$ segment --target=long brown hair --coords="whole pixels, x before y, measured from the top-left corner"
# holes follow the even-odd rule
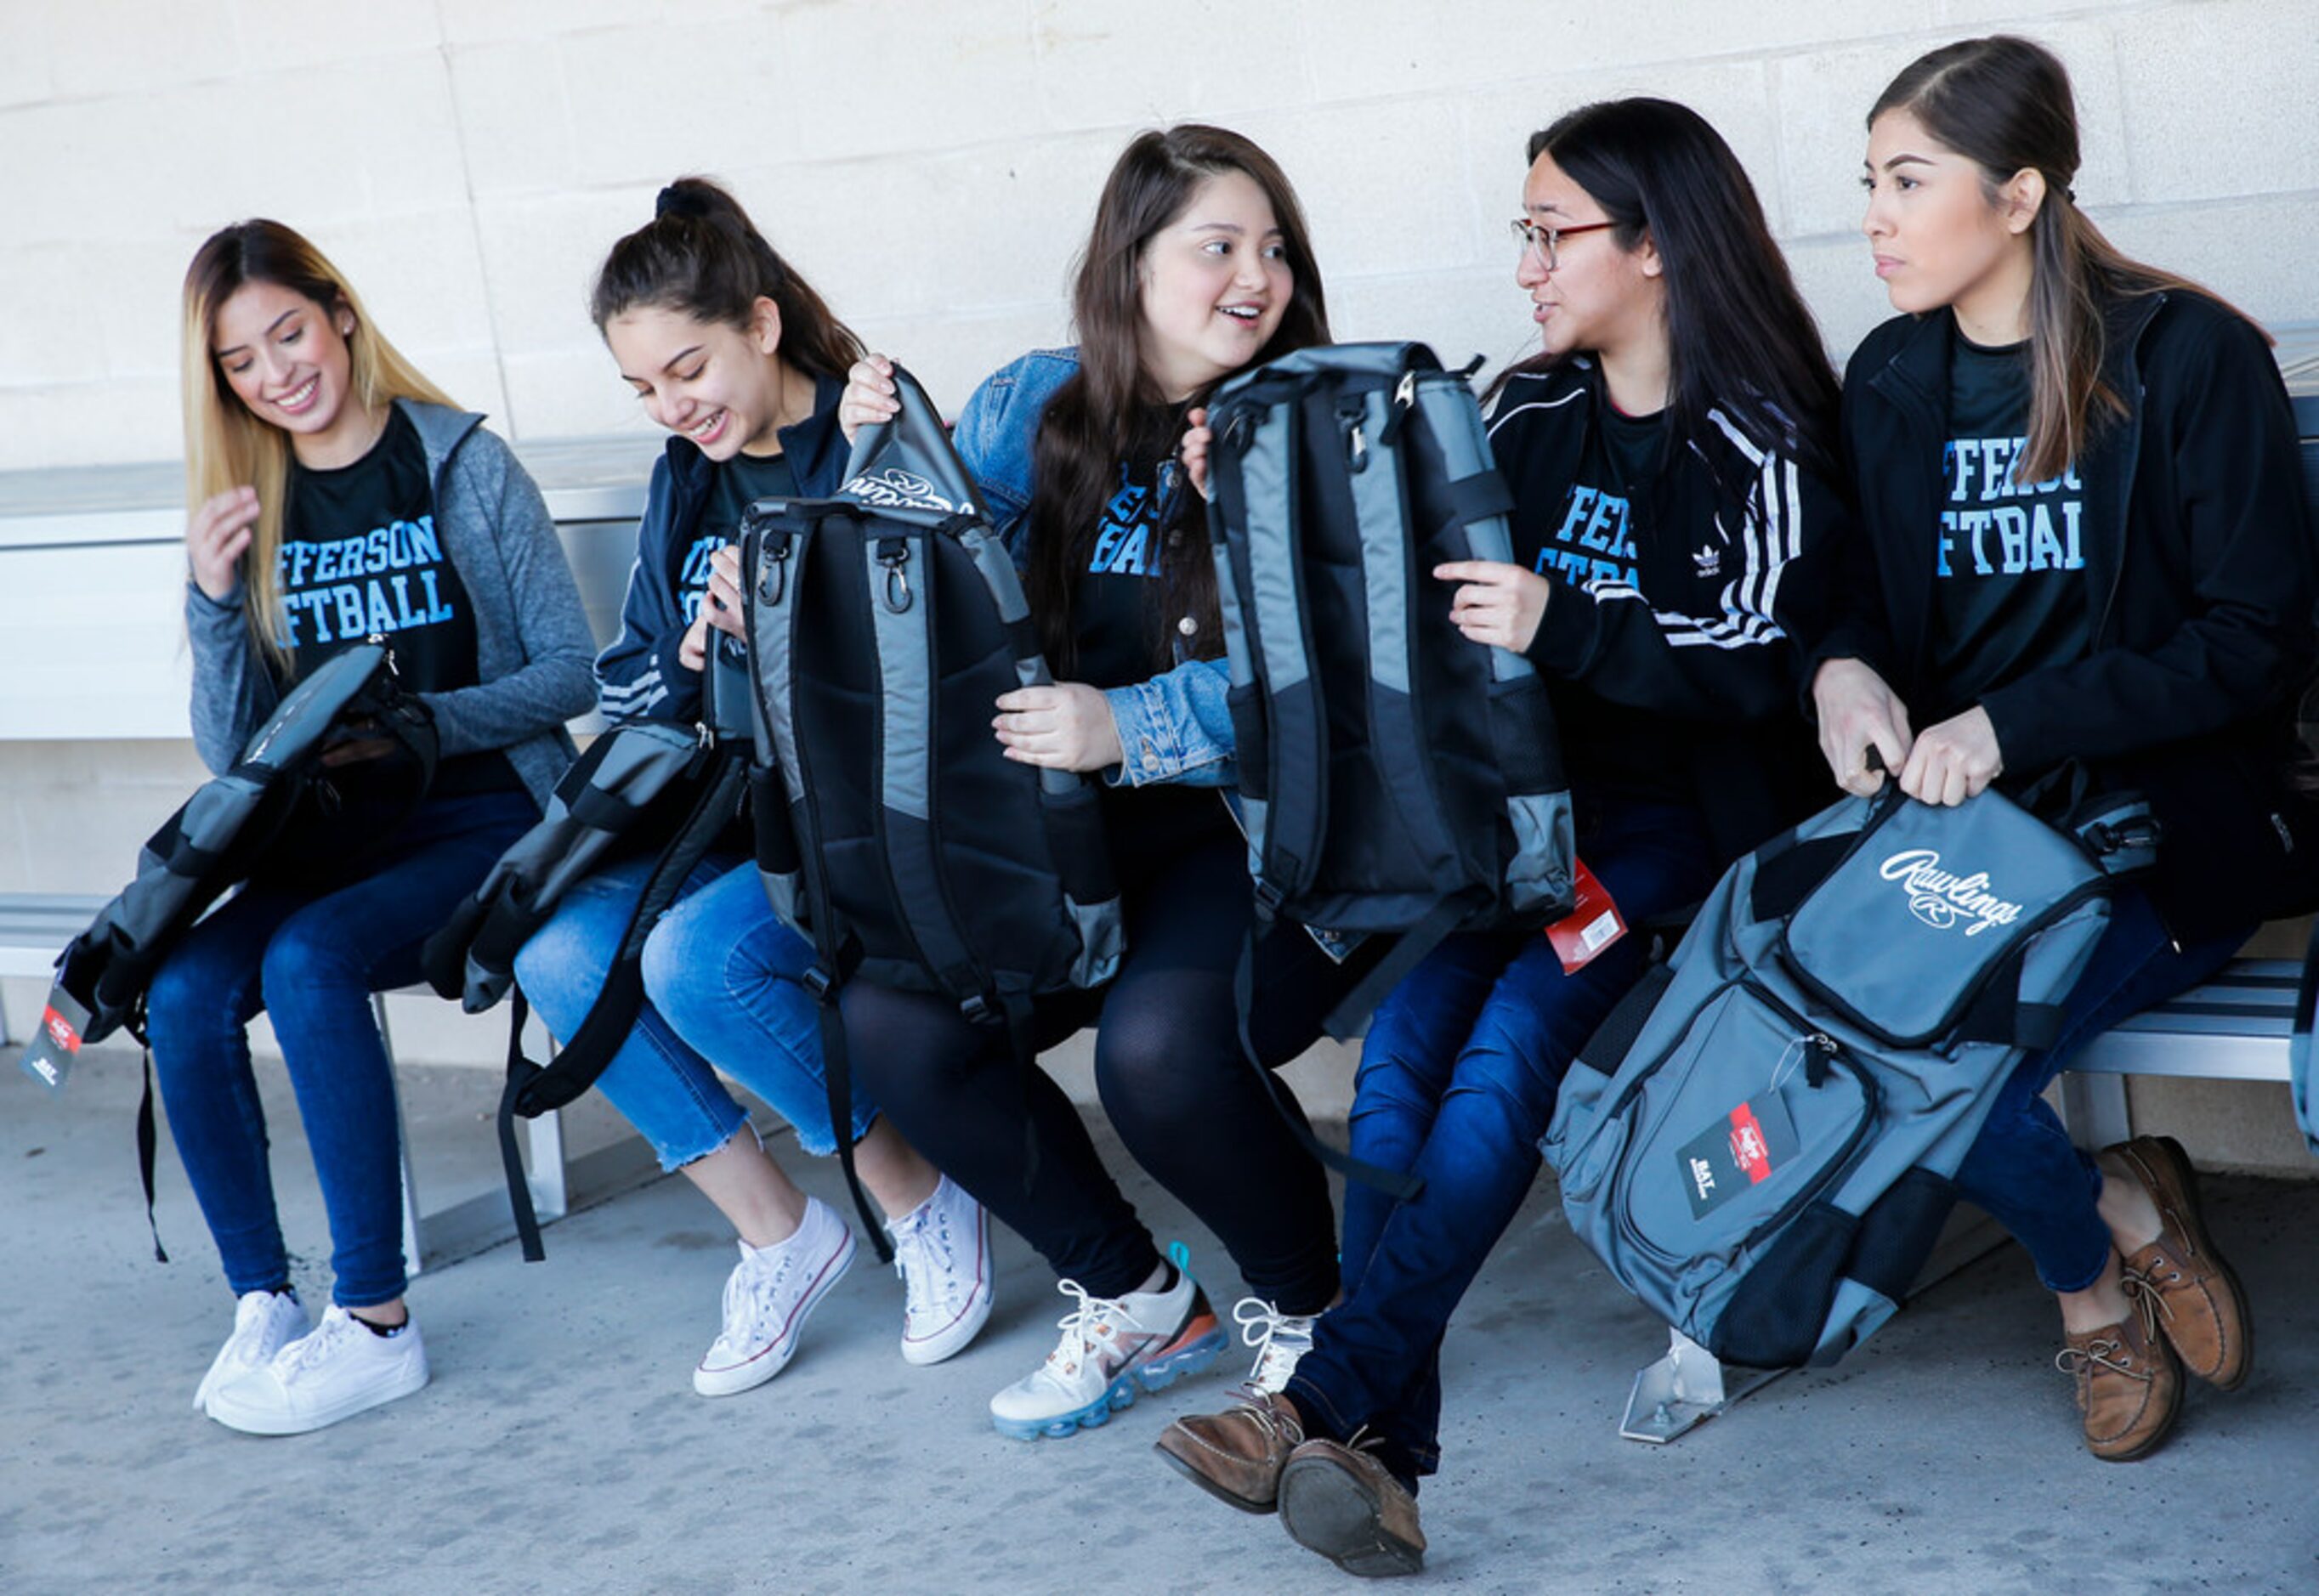
[[[373,411],[400,397],[455,408],[454,401],[425,377],[386,339],[342,273],[309,239],[280,222],[257,218],[231,224],[211,236],[195,253],[183,284],[181,374],[187,498],[190,510],[219,493],[245,483],[257,490],[259,514],[251,542],[240,559],[242,603],[250,629],[276,667],[287,666],[288,654],[279,601],[278,564],[291,448],[282,430],[253,415],[232,391],[213,351],[214,316],[234,292],[253,282],[270,284],[299,293],[333,319],[341,309],[352,314],[353,330],[344,336],[349,352],[349,401]]]
[[[758,298],[771,299],[781,313],[780,356],[808,374],[841,379],[863,353],[862,343],[759,231],[733,194],[706,177],[685,176],[660,191],[653,221],[615,242],[598,275],[591,297],[591,314],[600,335],[613,318],[635,307],[648,306],[681,312],[698,320],[748,330]]]
[[[1103,508],[1118,491],[1122,461],[1161,460],[1173,452],[1182,428],[1182,412],[1207,396],[1172,404],[1143,365],[1141,269],[1150,239],[1181,216],[1203,182],[1232,172],[1245,175],[1263,191],[1273,211],[1294,288],[1279,325],[1250,365],[1330,340],[1322,282],[1295,192],[1277,163],[1250,139],[1218,127],[1187,123],[1140,134],[1123,149],[1105,184],[1072,292],[1079,367],[1050,401],[1034,442],[1028,593],[1049,658],[1065,672],[1074,664],[1071,598],[1078,573],[1087,564]],[[1189,652],[1211,658],[1223,647],[1214,561],[1198,527],[1198,500],[1187,486],[1168,525],[1160,528],[1166,612],[1191,617],[1196,625]]]
[[[1867,115],[1870,127],[1889,110],[1905,110],[1937,141],[1978,164],[1992,203],[2000,186],[2026,169],[2041,174],[2046,194],[2029,228],[2033,268],[2029,306],[2031,395],[2027,449],[2016,474],[2027,482],[2058,477],[2080,455],[2100,426],[2126,414],[2125,401],[2102,377],[2107,338],[2105,308],[2115,300],[2164,292],[2189,292],[2225,303],[2204,286],[2125,256],[2079,208],[2071,187],[2080,164],[2080,133],[2070,77],[2061,59],[2042,46],[2020,37],[1999,35],[1958,41],[1926,54],[1900,71]]]

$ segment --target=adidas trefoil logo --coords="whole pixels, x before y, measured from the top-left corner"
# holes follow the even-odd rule
[[[1719,546],[1707,545],[1693,552],[1692,556],[1697,576],[1710,577],[1719,574],[1722,551]]]

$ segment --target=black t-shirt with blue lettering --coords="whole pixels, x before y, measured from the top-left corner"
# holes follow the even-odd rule
[[[2016,467],[2026,454],[2031,390],[2026,343],[1988,348],[1958,337],[1954,343],[1949,393],[1949,438],[1944,448],[1944,502],[1931,552],[1934,566],[1931,662],[1935,699],[1919,724],[1929,725],[1970,708],[1984,693],[2029,672],[2080,658],[2089,646],[2091,621],[2080,530],[2084,492],[2074,466],[2049,482],[2017,482]]]
[[[1603,582],[1639,589],[1637,573],[1635,507],[1646,498],[1665,464],[1668,412],[1631,418],[1606,403],[1599,408],[1574,479],[1557,509],[1536,519],[1517,513],[1511,524],[1516,560],[1573,587]],[[1612,796],[1652,801],[1688,802],[1692,795],[1683,773],[1688,767],[1664,724],[1611,703],[1575,681],[1548,679],[1566,768],[1573,772],[1585,807]]]
[[[361,459],[343,467],[319,470],[292,464],[287,483],[283,540],[277,565],[284,622],[295,676],[301,679],[346,647],[377,635],[392,648],[400,682],[407,691],[438,694],[477,684],[477,636],[467,592],[437,532],[424,448],[411,419],[395,406],[379,440]],[[431,792],[447,797],[520,786],[501,751],[442,760]]]
[[[681,555],[681,569],[672,574],[686,626],[698,618],[710,573],[710,559],[716,551],[739,540],[741,523],[750,504],[762,498],[794,498],[799,491],[795,473],[785,454],[761,457],[743,454],[715,464],[711,488],[693,539]]]
[[[1161,555],[1168,533],[1160,519],[1163,499],[1173,513],[1177,496],[1190,491],[1171,464],[1123,467],[1117,491],[1104,508],[1071,598],[1076,658],[1067,677],[1104,690],[1127,686],[1153,678],[1168,654]],[[1164,866],[1182,850],[1230,829],[1229,815],[1213,790],[1161,782],[1141,788],[1107,786],[1103,792],[1108,841],[1116,871],[1123,880],[1136,880]],[[1167,473],[1171,485],[1163,491],[1161,473]]]

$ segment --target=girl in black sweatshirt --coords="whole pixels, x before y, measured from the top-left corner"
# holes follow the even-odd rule
[[[1583,861],[1630,924],[1698,900],[1730,856],[1763,840],[1791,812],[1782,795],[1810,767],[1783,612],[1793,573],[1841,509],[1828,480],[1836,384],[1743,170],[1719,136],[1692,111],[1661,100],[1627,100],[1575,111],[1530,140],[1517,272],[1545,351],[1503,383],[1492,423],[1493,448],[1513,491],[1516,564],[1457,563],[1433,572],[1466,637],[1527,654],[1555,691]],[[1422,1561],[1414,1490],[1439,1465],[1439,1346],[1448,1321],[1530,1187],[1564,1069],[1580,1045],[1644,971],[1646,936],[1592,942],[1593,957],[1567,967],[1539,926],[1450,937],[1379,1007],[1364,1046],[1350,1121],[1354,1155],[1423,1178],[1421,1194],[1401,1204],[1363,1185],[1347,1189],[1342,1253],[1346,1300],[1322,1317],[1283,1395],[1170,1427],[1160,1447],[1196,1483],[1248,1510],[1279,1510],[1292,1537],[1357,1573],[1408,1573]],[[1600,902],[1574,917],[1581,931],[1602,924]]]
[[[1899,316],[1870,336],[1852,359],[1844,393],[1845,445],[1862,495],[1861,537],[1845,553],[1840,607],[1811,654],[1822,748],[1838,781],[1862,794],[1881,786],[1871,753],[1917,799],[1954,805],[1987,788],[2135,788],[2150,796],[2166,829],[2158,872],[2119,896],[2111,926],[2068,1004],[2063,1041],[2023,1063],[1958,1174],[1959,1189],[2012,1229],[2058,1295],[2089,1450],[2111,1461],[2141,1456],[2165,1438],[2179,1403],[2181,1368],[2228,1389],[2245,1378],[2250,1344],[2244,1300],[2202,1231],[2191,1168],[2171,1138],[2142,1137],[2086,1159],[2037,1096],[2083,1044],[2116,1020],[2192,985],[2223,964],[2260,918],[2297,906],[2316,836],[2285,780],[2296,690],[2311,667],[2314,557],[2298,482],[2292,414],[2261,331],[2202,289],[2119,255],[2075,204],[2078,133],[2066,70],[2038,45],[2001,36],[1945,46],[1904,69],[1870,113],[1865,230]]]

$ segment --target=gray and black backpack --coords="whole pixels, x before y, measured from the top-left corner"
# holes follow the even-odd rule
[[[1224,620],[1240,792],[1261,913],[1331,933],[1400,934],[1401,942],[1330,1019],[1333,1033],[1356,1032],[1377,999],[1444,936],[1457,930],[1552,920],[1570,908],[1573,850],[1570,806],[1547,687],[1520,655],[1468,642],[1448,619],[1450,589],[1430,574],[1445,560],[1511,560],[1510,494],[1492,458],[1478,408],[1463,374],[1445,371],[1424,345],[1379,342],[1313,347],[1292,353],[1225,383],[1211,408],[1211,529]]]
[[[814,943],[833,1124],[851,1123],[850,1087],[834,991],[850,978],[946,996],[971,1021],[1005,1028],[1027,1065],[1032,1000],[1042,994],[1102,985],[1116,972],[1124,935],[1095,789],[1084,776],[1008,761],[988,729],[1000,693],[1051,681],[1015,570],[924,390],[898,367],[898,416],[860,434],[841,490],[828,500],[760,500],[744,517],[744,609],[753,679],[758,765],[752,797],[758,863],[777,913]]]
[[[645,943],[694,868],[741,816],[749,768],[747,736],[719,726],[745,714],[745,699],[722,654],[725,640],[715,638],[701,726],[645,721],[618,725],[596,738],[562,777],[539,821],[515,841],[422,951],[422,965],[432,988],[472,1014],[486,1011],[513,992],[505,1082],[498,1114],[498,1132],[512,1213],[526,1260],[544,1259],[544,1247],[516,1141],[514,1123],[568,1106],[593,1087],[631,1032],[645,1002],[641,966]],[[546,1064],[524,1050],[528,1005],[515,985],[514,960],[523,946],[557,911],[571,888],[614,860],[651,852],[655,859],[588,1014]]]
[[[39,1032],[21,1063],[27,1075],[60,1090],[81,1047],[124,1029],[143,1042],[145,1002],[154,975],[186,932],[222,897],[247,880],[321,887],[355,878],[423,799],[436,770],[438,740],[431,715],[420,699],[398,687],[391,649],[375,636],[334,654],[294,684],[245,745],[234,766],[199,788],[140,848],[135,876],[60,954]],[[140,1173],[151,1223],[157,1136],[149,1059],[137,1125]],[[351,742],[384,745],[359,761],[331,767],[324,757],[336,744]],[[167,1260],[156,1231],[155,1255]]]
[[[1951,808],[1906,799],[1894,781],[1874,799],[1846,799],[1735,864],[1706,902],[1667,965],[1653,970],[1603,1025],[1568,1071],[1541,1151],[1557,1172],[1571,1228],[1638,1297],[1721,1360],[1765,1370],[1835,1362],[1890,1317],[1929,1254],[1955,1195],[1952,1177],[2020,1058],[2057,1040],[2064,1002],[2107,925],[2116,879],[2154,861],[2156,828],[2134,797],[2095,800],[2057,829],[1992,790]]]

